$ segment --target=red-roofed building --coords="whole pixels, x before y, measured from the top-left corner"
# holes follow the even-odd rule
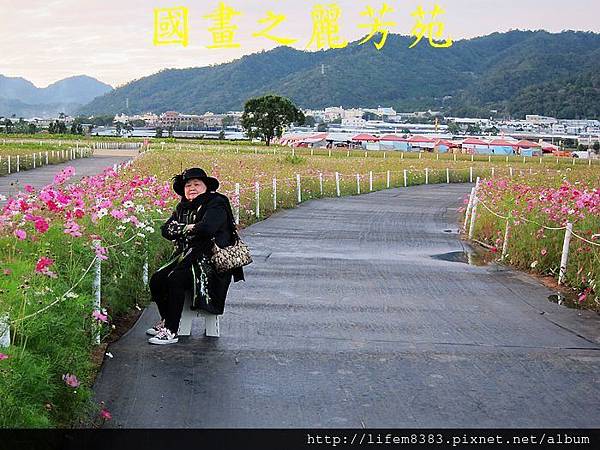
[[[415,149],[420,149],[433,150],[436,140],[432,138],[424,137],[425,136],[416,135],[408,138],[409,148],[414,150]]]
[[[487,142],[477,138],[468,138],[463,141],[461,145],[464,153],[473,154],[487,154],[491,153],[489,145]]]
[[[492,154],[503,155],[510,155],[514,154],[514,150],[516,146],[516,142],[512,141],[509,141],[505,139],[493,139],[489,144],[490,150]]]
[[[380,140],[379,138],[369,134],[364,133],[356,135],[352,139],[353,141],[366,142],[376,142]]]
[[[379,144],[381,150],[388,150],[409,151],[410,149],[408,139],[404,137],[396,135],[391,134],[381,137]]]

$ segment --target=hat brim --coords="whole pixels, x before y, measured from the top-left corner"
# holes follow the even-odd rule
[[[206,186],[208,191],[216,191],[219,186],[219,182],[216,178],[212,177],[193,177],[185,178],[179,174],[178,176],[174,177],[173,190],[180,196],[184,197],[185,195],[184,187],[186,182],[192,179],[198,179],[202,181]]]

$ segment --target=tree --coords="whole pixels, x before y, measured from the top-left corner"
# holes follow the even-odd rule
[[[469,124],[466,131],[467,134],[481,134],[481,129],[479,125],[480,124]]]
[[[460,134],[461,130],[459,125],[455,122],[450,122],[448,125],[448,132],[454,135],[459,134]]]
[[[155,133],[155,137],[158,138],[162,138],[163,136],[163,131],[162,127],[156,127]]]
[[[219,132],[218,139],[221,140],[225,140],[225,134],[224,130],[222,130]]]
[[[323,123],[319,123],[317,129],[318,132],[326,132],[328,129],[327,124]]]
[[[167,129],[168,133],[168,137],[170,138],[174,137],[173,136],[174,127],[173,126],[169,126]]]
[[[268,147],[273,138],[277,137],[281,137],[284,128],[293,123],[303,124],[305,120],[304,114],[288,99],[280,96],[271,95],[267,95],[262,97],[249,99],[245,104],[241,122],[243,127],[250,138],[263,138]]]
[[[596,141],[593,145],[592,147],[595,153],[598,154],[600,151],[600,142]]]
[[[4,121],[5,131],[7,134],[12,132],[13,122],[8,118],[7,117]]]

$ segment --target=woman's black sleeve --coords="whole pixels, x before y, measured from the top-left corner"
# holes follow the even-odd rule
[[[193,236],[194,240],[209,240],[213,238],[219,230],[227,224],[228,216],[226,206],[222,204],[220,204],[209,207],[199,221],[195,223],[193,228],[187,233],[191,236]]]
[[[170,218],[161,226],[161,233],[163,237],[171,241],[177,240],[182,234],[185,224],[177,223],[177,209],[172,214]]]

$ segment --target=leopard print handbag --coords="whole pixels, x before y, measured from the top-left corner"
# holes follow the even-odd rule
[[[214,265],[216,269],[219,273],[230,271],[234,269],[239,268],[252,263],[252,258],[248,246],[238,238],[234,244],[226,247],[221,248],[215,242],[213,249],[213,256],[211,257],[211,261]]]
[[[232,235],[235,240],[233,244],[225,247],[219,247],[213,239],[213,254],[211,258],[211,261],[219,273],[230,271],[234,269],[239,268],[252,263],[252,259],[249,248],[241,239],[238,234],[236,225],[233,216],[229,202],[226,207],[230,226],[232,231]]]

